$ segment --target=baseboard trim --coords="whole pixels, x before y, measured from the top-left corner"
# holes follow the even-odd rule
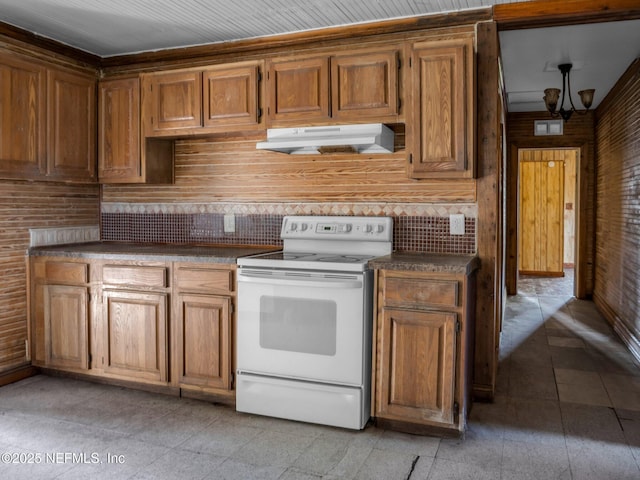
[[[0,373],[0,386],[7,385],[24,379],[33,376],[38,373],[38,369],[30,365],[29,365],[19,367]]]
[[[632,332],[617,316],[612,323],[613,329],[619,336],[630,352],[640,364],[640,340],[634,336]]]
[[[481,384],[474,384],[472,390],[472,397],[474,401],[492,403],[494,399],[495,394],[495,390],[493,386],[489,385]]]
[[[620,338],[630,352],[634,357],[640,364],[640,340],[627,326],[616,313],[614,309],[606,302],[599,297],[594,296],[594,302],[604,316],[610,324],[615,332]]]

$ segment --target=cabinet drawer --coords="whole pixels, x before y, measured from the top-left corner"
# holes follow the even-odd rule
[[[178,267],[175,273],[176,285],[180,291],[202,293],[225,292],[232,292],[234,288],[233,277],[233,273],[231,270],[199,268],[195,267]]]
[[[70,283],[79,284],[88,282],[88,264],[83,263],[63,262],[59,262],[46,262],[45,269],[45,276],[48,283]]]
[[[106,265],[103,267],[102,278],[103,283],[114,285],[125,285],[164,288],[168,287],[167,276],[167,268],[158,266],[143,266],[133,265],[129,266],[117,265]]]
[[[433,305],[441,307],[457,307],[460,305],[459,298],[459,282],[452,280],[441,280],[410,278],[385,277],[384,282],[384,306],[407,307],[426,306]]]

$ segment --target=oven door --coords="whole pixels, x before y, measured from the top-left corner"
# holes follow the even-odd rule
[[[366,293],[370,286],[371,272],[353,274],[325,272],[276,271],[241,268],[238,275],[238,315],[237,358],[238,372],[328,383],[362,386],[364,382],[365,358],[365,339],[371,327],[371,309],[364,304],[371,299]]]

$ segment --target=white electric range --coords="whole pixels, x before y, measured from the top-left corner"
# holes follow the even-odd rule
[[[280,234],[284,242],[283,251],[240,258],[238,262],[238,313],[236,407],[239,411],[356,429],[363,429],[370,416],[371,343],[373,314],[373,276],[367,265],[370,259],[392,253],[393,221],[388,217],[322,216],[286,216]]]

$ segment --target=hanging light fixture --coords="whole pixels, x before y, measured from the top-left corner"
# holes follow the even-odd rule
[[[544,90],[545,94],[543,98],[547,108],[553,118],[562,117],[565,122],[569,120],[573,112],[584,115],[586,114],[592,104],[595,89],[588,89],[579,91],[578,93],[585,110],[581,111],[576,109],[573,103],[571,96],[570,77],[569,73],[572,67],[571,63],[557,65],[562,75],[563,82],[562,93],[562,98],[558,112],[556,110],[560,94],[560,89],[554,88],[548,88]],[[567,110],[564,109],[565,93],[566,91],[571,108]]]

